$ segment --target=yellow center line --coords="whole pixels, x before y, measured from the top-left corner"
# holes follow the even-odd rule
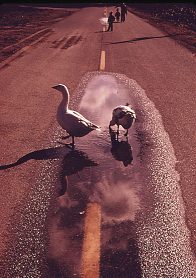
[[[105,52],[103,49],[101,52],[100,66],[100,70],[105,70]]]
[[[106,57],[105,52],[103,49],[101,52],[100,64],[100,68],[98,69],[102,70],[105,70],[105,63]],[[107,17],[107,7],[105,7],[104,12],[104,16]],[[106,26],[103,26],[103,32],[107,31],[106,30]]]
[[[84,237],[82,253],[81,272],[81,277],[86,278],[99,278],[100,260],[100,242],[101,214],[101,208],[99,204],[95,203],[89,203],[87,207],[87,211],[85,220],[84,229]]]
[[[84,228],[84,238],[82,251],[81,268],[81,277],[84,278],[99,278],[100,274],[100,252],[101,218],[101,206],[97,203],[89,203],[87,207],[86,215],[85,219]],[[100,70],[105,70],[105,51],[103,50],[101,51],[100,66]],[[107,9],[106,7],[104,14],[107,15]],[[105,31],[105,27],[103,27],[103,31]]]

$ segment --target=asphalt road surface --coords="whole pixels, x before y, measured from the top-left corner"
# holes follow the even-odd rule
[[[196,225],[195,202],[195,112],[195,58],[191,53],[160,31],[143,20],[129,13],[125,23],[114,23],[114,32],[104,32],[99,20],[104,16],[104,8],[89,7],[80,10],[54,25],[52,34],[32,47],[25,48],[13,61],[1,65],[0,85],[1,121],[1,162],[0,213],[1,221],[0,234],[1,278],[16,277],[94,277],[195,277]],[[76,138],[76,150],[72,151],[62,144],[62,136],[66,134],[56,123],[56,111],[62,96],[50,87],[62,82],[69,87],[71,99],[70,107],[80,112],[92,121],[101,126],[101,131],[95,131],[82,138]],[[130,131],[128,142],[121,131],[119,141],[113,141],[113,134],[109,134],[108,126],[113,108],[117,105],[128,103],[135,109],[137,116],[135,124]]]

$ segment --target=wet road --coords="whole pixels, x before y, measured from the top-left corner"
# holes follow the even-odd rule
[[[189,244],[189,233],[185,224],[183,203],[178,183],[179,176],[175,169],[176,160],[168,135],[164,130],[161,117],[151,101],[147,97],[141,87],[134,81],[123,75],[97,72],[92,72],[84,76],[76,91],[76,97],[74,101],[80,102],[79,111],[102,127],[102,132],[93,132],[87,137],[76,139],[76,150],[71,150],[64,146],[38,151],[23,158],[17,163],[23,163],[29,159],[49,159],[47,166],[43,167],[32,196],[28,198],[20,220],[13,229],[15,237],[12,248],[6,259],[5,277],[25,277],[25,273],[34,277],[159,277],[160,273],[164,277],[194,277],[194,263]],[[118,103],[130,103],[137,113],[137,121],[130,131],[128,142],[121,131],[119,141],[113,141],[109,133],[108,124],[111,117],[112,108]],[[87,236],[87,230],[94,227],[92,240],[88,244],[84,243]],[[57,127],[55,137],[60,138],[63,132]],[[47,212],[47,230],[43,227],[44,218]],[[32,253],[26,253],[27,247]],[[88,217],[90,222],[85,222]],[[90,252],[91,247],[94,252]]]
[[[175,169],[177,161],[174,148],[171,143],[170,134],[165,130],[162,116],[141,86],[142,80],[139,84],[133,79],[120,73],[128,70],[120,70],[114,67],[112,71],[117,73],[90,71],[96,68],[101,33],[91,33],[84,41],[76,38],[80,32],[73,33],[71,38],[68,42],[64,33],[64,22],[57,24],[56,31],[61,31],[43,45],[49,46],[50,57],[45,60],[42,47],[35,49],[34,55],[40,56],[41,63],[33,63],[31,55],[18,60],[19,75],[22,80],[20,71],[27,62],[31,61],[32,67],[31,71],[25,70],[28,75],[37,76],[33,90],[23,81],[11,99],[13,111],[21,108],[16,102],[19,95],[25,104],[23,113],[26,120],[29,109],[34,108],[33,114],[43,118],[38,126],[34,127],[32,118],[28,118],[31,122],[33,132],[25,133],[26,124],[21,116],[18,126],[22,138],[14,142],[14,133],[16,127],[9,124],[13,128],[11,137],[10,133],[2,138],[2,145],[7,146],[6,138],[10,139],[14,147],[4,148],[3,163],[1,163],[1,173],[4,173],[1,197],[4,208],[11,207],[15,212],[10,216],[4,210],[5,220],[10,217],[8,238],[6,251],[1,264],[2,277],[128,277],[195,277],[194,260],[189,241],[190,233],[186,226],[184,205],[179,184],[180,175]],[[58,74],[64,81],[70,80],[71,89],[75,86],[76,90],[71,90],[71,106],[102,127],[100,132],[95,131],[83,138],[76,139],[76,150],[72,151],[59,143],[59,138],[65,134],[57,125],[54,119],[56,108],[61,96],[53,92],[47,98],[44,93],[59,80]],[[137,119],[129,134],[129,141],[125,140],[122,129],[119,142],[112,141],[108,128],[112,110],[116,105],[128,103],[133,107],[137,115]],[[76,62],[81,53],[79,46],[84,48],[95,35],[97,42],[96,49],[92,54],[92,62],[88,56],[86,62],[82,64],[77,76],[75,74],[78,64],[71,65],[71,56]],[[65,64],[61,63],[55,66],[55,59],[59,61],[66,58],[58,48],[63,44],[68,51]],[[17,66],[17,62],[3,73],[4,80],[8,80]],[[47,65],[48,59],[54,67],[48,73],[38,78],[39,75]],[[74,17],[70,17],[66,33],[70,32]],[[89,27],[83,21],[83,37],[88,28],[94,28],[96,24]],[[17,83],[13,82],[5,87],[9,95],[11,89]],[[114,61],[108,60],[106,54],[106,67],[112,67]],[[33,94],[33,103],[28,102],[25,96]],[[94,9],[95,14],[99,17],[100,9]],[[46,112],[43,102],[51,108]],[[62,38],[56,42],[55,36],[59,38],[60,33]],[[120,51],[117,56],[120,60],[122,54]],[[84,9],[84,14],[88,14],[88,9]],[[12,182],[15,186],[13,191],[11,186]],[[113,55],[116,49],[108,54]],[[5,104],[9,100],[5,97]],[[43,78],[47,80],[42,84]],[[37,108],[42,108],[40,113]],[[40,131],[44,128],[47,132]],[[69,44],[73,43],[73,49]],[[20,88],[24,96],[19,92]]]
[[[157,277],[161,275],[167,277],[194,277],[194,262],[189,245],[189,233],[185,224],[183,203],[178,183],[179,176],[175,169],[176,158],[167,134],[164,130],[161,117],[151,101],[146,97],[145,93],[137,83],[123,75],[115,74],[92,73],[85,76],[78,89],[78,96],[84,89],[84,95],[79,106],[81,113],[86,115],[102,127],[102,133],[93,133],[88,136],[88,140],[81,138],[78,143],[77,148],[86,154],[89,160],[79,173],[67,177],[68,189],[66,196],[66,201],[61,199],[62,203],[56,216],[51,219],[51,238],[50,255],[53,259],[54,265],[59,263],[64,270],[64,275],[70,272],[72,276],[79,276],[81,269],[81,262],[78,258],[82,259],[83,247],[82,242],[85,236],[85,229],[83,230],[83,220],[88,212],[87,207],[88,202],[100,204],[102,220],[101,225],[100,277]],[[136,111],[138,118],[127,143],[121,132],[121,137],[118,143],[112,143],[108,130],[108,124],[111,118],[111,109],[120,103],[126,103],[127,101]],[[64,159],[63,176],[69,174],[70,158]],[[64,248],[59,250],[58,241]],[[83,165],[83,159],[76,165]],[[96,277],[96,275],[89,275],[83,277]],[[78,162],[81,159],[79,151]],[[148,116],[151,110],[151,117]],[[96,225],[96,218],[93,224]],[[61,259],[58,261],[59,254]]]

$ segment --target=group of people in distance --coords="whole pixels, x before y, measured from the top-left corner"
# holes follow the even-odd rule
[[[115,16],[114,17],[112,10],[109,14],[108,21],[108,27],[107,31],[113,31],[113,25],[114,21],[119,22],[121,17],[121,22],[124,22],[125,20],[125,18],[127,14],[127,8],[125,4],[124,3],[120,5],[121,11],[120,13],[119,10],[119,9],[116,5],[117,10],[116,8]]]

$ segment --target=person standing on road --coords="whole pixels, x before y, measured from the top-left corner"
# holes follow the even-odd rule
[[[113,16],[113,12],[110,12],[108,19],[109,26],[108,27],[107,31],[111,31],[109,30],[113,31],[113,22],[115,21],[115,17]]]
[[[119,22],[120,17],[120,13],[118,7],[115,14],[116,21]]]
[[[125,4],[123,3],[121,6],[121,22],[124,22],[125,21],[125,17],[127,14],[127,8]]]

